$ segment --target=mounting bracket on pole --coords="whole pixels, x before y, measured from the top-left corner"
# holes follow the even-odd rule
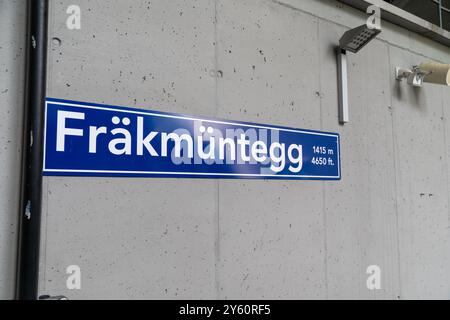
[[[417,87],[422,87],[425,77],[431,73],[430,71],[426,71],[422,70],[419,66],[414,66],[411,70],[398,67],[396,67],[395,72],[396,81],[397,80],[402,81],[403,79],[407,79],[407,84]]]

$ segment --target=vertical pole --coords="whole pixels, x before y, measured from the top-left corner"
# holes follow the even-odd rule
[[[348,94],[348,85],[347,62],[347,58],[346,51],[338,47],[337,55],[338,65],[338,96],[339,102],[338,100],[339,106],[339,122],[343,124],[349,122],[349,117]]]
[[[16,298],[20,299],[31,300],[37,299],[38,289],[41,207],[42,184],[43,130],[46,89],[47,43],[48,0],[28,0],[28,27],[27,60],[26,95],[25,100],[22,160],[21,195],[19,226],[19,246],[17,275]]]

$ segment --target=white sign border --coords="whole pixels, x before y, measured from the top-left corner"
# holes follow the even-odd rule
[[[50,172],[58,172],[62,173],[66,172],[81,173],[96,173],[103,174],[107,173],[126,174],[146,174],[184,176],[182,175],[199,176],[235,176],[285,178],[304,178],[341,179],[340,166],[340,157],[339,134],[323,133],[317,132],[266,126],[262,125],[242,123],[235,123],[226,121],[206,119],[177,115],[164,114],[154,113],[150,111],[142,110],[143,111],[117,109],[109,107],[92,106],[68,102],[50,101],[46,100],[45,105],[44,141],[43,156],[43,173]],[[176,172],[142,171],[105,170],[87,170],[65,169],[46,169],[46,153],[47,119],[47,110],[49,104],[61,105],[78,107],[90,109],[94,109],[118,112],[130,113],[155,116],[160,117],[164,117],[187,120],[194,120],[222,124],[234,125],[257,128],[299,133],[335,137],[337,140],[337,144],[338,176],[292,175],[264,174],[225,173]]]

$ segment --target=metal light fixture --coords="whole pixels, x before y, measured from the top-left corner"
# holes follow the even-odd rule
[[[353,53],[357,53],[359,51],[380,33],[382,31],[379,29],[374,29],[376,28],[370,29],[367,25],[363,25],[356,28],[350,30],[345,33],[344,34],[339,41],[339,45],[342,50],[349,51]]]
[[[339,98],[339,120],[341,123],[345,123],[349,121],[348,92],[348,83],[347,78],[348,74],[347,69],[347,50],[355,54],[359,51],[379,34],[382,30],[374,28],[370,28],[366,25],[363,25],[345,32],[339,41],[339,46],[337,49],[339,86],[338,90]]]

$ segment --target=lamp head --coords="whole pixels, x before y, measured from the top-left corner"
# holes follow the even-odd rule
[[[344,34],[339,41],[339,45],[341,49],[352,52],[352,53],[356,53],[360,50],[379,34],[381,31],[380,29],[372,28],[367,27],[367,25],[363,25],[358,27],[357,27],[346,32]]]

